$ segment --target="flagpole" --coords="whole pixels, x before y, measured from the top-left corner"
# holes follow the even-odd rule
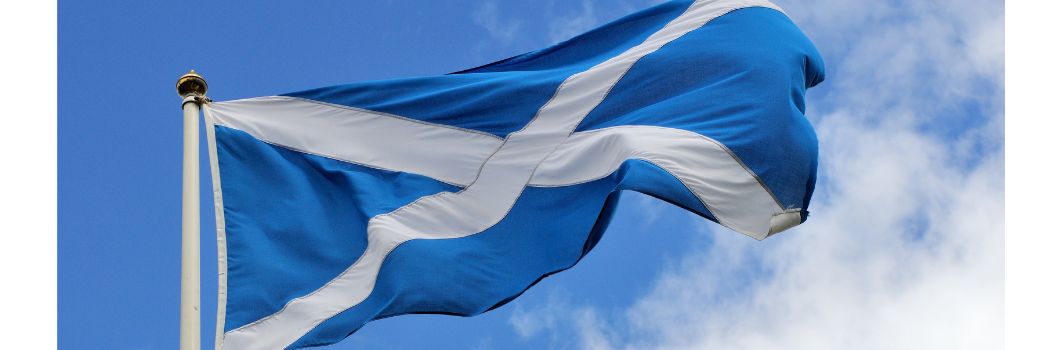
[[[200,241],[199,174],[199,120],[200,103],[198,98],[203,97],[207,91],[207,84],[203,78],[191,70],[177,81],[177,91],[184,100],[182,104],[184,125],[183,152],[182,236],[181,300],[180,313],[180,350],[199,350],[201,330],[200,323]]]

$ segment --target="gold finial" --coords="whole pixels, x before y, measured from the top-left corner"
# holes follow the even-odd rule
[[[208,86],[206,81],[192,70],[190,72],[182,76],[178,81],[176,86],[179,96],[185,98],[191,94],[195,94],[199,96],[203,96],[207,93]]]

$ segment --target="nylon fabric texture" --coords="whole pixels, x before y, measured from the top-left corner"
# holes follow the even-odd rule
[[[823,64],[815,48],[779,9],[764,0],[671,1],[639,12],[552,47],[450,75],[342,85],[271,97],[213,103],[205,106],[216,187],[216,203],[221,213],[225,285],[218,344],[225,349],[294,349],[335,343],[374,319],[412,313],[438,313],[469,317],[506,304],[544,277],[571,267],[597,244],[615,211],[619,191],[630,190],[650,194],[759,240],[804,222],[816,174],[817,141],[805,116],[805,90],[823,80]]]

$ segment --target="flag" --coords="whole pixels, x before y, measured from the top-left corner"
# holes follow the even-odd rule
[[[805,115],[805,91],[823,80],[823,62],[813,45],[781,10],[765,0],[673,1],[648,8],[548,48],[448,75],[346,84],[274,96],[204,104],[215,194],[220,258],[219,347],[234,350],[301,348],[336,343],[372,320],[415,312],[472,316],[504,305],[546,276],[571,267],[598,242],[614,214],[621,190],[632,190],[659,198],[758,240],[804,222],[816,175],[817,138]]]

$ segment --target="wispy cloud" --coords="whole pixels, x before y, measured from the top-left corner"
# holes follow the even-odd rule
[[[493,0],[489,0],[482,3],[480,7],[472,13],[472,18],[474,23],[482,27],[498,42],[505,46],[513,44],[519,38],[522,21],[514,19],[502,17],[499,8],[499,3]]]
[[[549,41],[551,45],[568,39],[594,28],[599,24],[592,2],[588,0],[582,3],[582,11],[574,15],[563,16],[559,16],[550,22],[549,27]]]
[[[992,1],[935,1],[886,3],[862,1],[822,0],[779,3],[823,52],[829,71],[827,82],[810,92],[808,113],[817,130],[821,146],[820,173],[808,223],[759,243],[712,224],[698,224],[696,229],[712,237],[713,245],[680,261],[663,273],[652,290],[626,310],[608,310],[565,303],[545,308],[555,315],[535,318],[537,324],[568,322],[574,347],[589,349],[899,349],[1002,348],[1004,339],[1004,63],[1004,4]],[[537,338],[555,327],[537,326],[518,333]]]
[[[548,0],[515,1],[497,0],[481,0],[471,15],[474,23],[485,30],[487,34],[472,48],[472,54],[480,60],[491,60],[504,58],[508,55],[514,55],[538,49],[563,41],[645,7],[655,4],[658,0],[625,0],[605,1],[596,3],[591,0],[575,1]]]
[[[1000,348],[1003,334],[1003,165],[1001,153],[991,153],[969,172],[950,165],[952,150],[937,141],[889,124],[866,129],[852,125],[847,114],[828,117],[821,127],[825,148],[841,149],[823,160],[834,165],[827,172],[822,196],[812,208],[817,215],[800,228],[760,244],[709,224],[703,231],[714,231],[714,245],[703,253],[690,257],[663,275],[651,294],[641,299],[623,315],[628,321],[627,332],[644,335],[617,344],[619,348],[700,348],[823,349],[892,348]],[[581,329],[582,338],[591,337],[595,330]]]
[[[516,303],[509,321],[520,338],[528,340],[542,334],[545,337],[558,342],[563,342],[566,337],[565,333],[570,332],[574,329],[572,321],[574,313],[585,312],[575,308],[570,299],[561,289],[555,288],[547,295],[545,300],[537,305],[529,307],[523,307],[520,303]]]

